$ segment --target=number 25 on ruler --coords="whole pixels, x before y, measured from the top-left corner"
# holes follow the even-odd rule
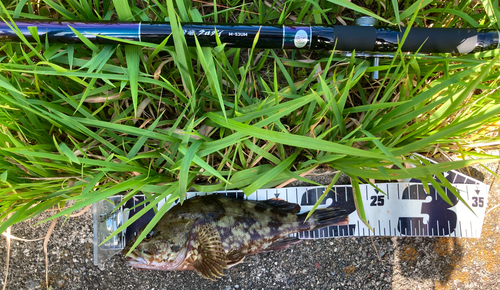
[[[371,196],[372,202],[371,201],[370,206],[383,206],[384,204],[384,196],[382,195],[378,195],[376,196]]]

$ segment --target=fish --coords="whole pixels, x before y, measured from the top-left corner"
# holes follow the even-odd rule
[[[225,275],[224,270],[243,262],[245,257],[263,252],[267,252],[285,249],[292,245],[300,242],[299,238],[290,235],[303,231],[307,231],[329,226],[348,224],[348,214],[344,209],[335,207],[316,209],[306,221],[307,212],[300,214],[300,205],[279,199],[272,199],[261,201],[255,201],[226,197],[218,194],[195,197],[185,200],[183,204],[177,204],[164,214],[153,228],[130,254],[125,257],[125,263],[137,269],[173,271],[178,270],[194,270],[206,279],[215,280]],[[145,230],[145,226],[139,230],[137,235],[129,240],[122,252],[125,256],[129,251],[139,235]]]

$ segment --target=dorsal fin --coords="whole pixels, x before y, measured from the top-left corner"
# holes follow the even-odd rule
[[[209,224],[197,226],[194,233],[193,244],[193,255],[195,259],[193,266],[196,271],[200,273],[204,277],[213,280],[224,276],[223,270],[227,268],[227,263],[226,254],[222,245],[218,232]]]
[[[296,214],[300,212],[300,205],[299,205],[295,203],[291,203],[287,201],[281,199],[275,198],[274,198],[266,200],[262,201],[262,202],[266,203],[274,208],[274,209],[288,213]]]

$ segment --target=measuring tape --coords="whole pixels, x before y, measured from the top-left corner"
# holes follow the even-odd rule
[[[480,238],[490,186],[456,171],[450,171],[443,174],[448,181],[455,187],[468,205],[472,208],[473,212],[447,189],[442,187],[453,205],[448,204],[430,184],[428,193],[420,180],[412,179],[396,183],[378,183],[374,185],[383,192],[368,184],[360,184],[360,191],[367,221],[373,231],[362,222],[357,213],[354,202],[353,189],[351,185],[334,185],[317,208],[334,207],[343,207],[349,214],[349,225],[335,226],[294,234],[301,239],[344,237],[380,236],[460,237]],[[114,205],[105,200],[94,204],[94,264],[101,264],[115,254],[123,249],[126,243],[141,227],[152,219],[154,212],[150,211],[137,220],[124,231],[102,245],[98,245],[128,219],[144,207],[131,208],[144,200],[144,196],[134,196],[118,210],[113,212],[114,206],[122,202],[122,196],[114,196],[109,199]],[[325,191],[327,187],[291,187],[275,189],[260,189],[248,196],[241,191],[222,191],[210,193],[191,192],[187,193],[186,199],[201,195],[218,194],[235,198],[253,200],[266,200],[272,198],[278,198],[301,205],[301,213],[310,211]],[[158,209],[162,207],[166,200],[157,203]],[[180,200],[176,200],[172,206],[176,205]]]

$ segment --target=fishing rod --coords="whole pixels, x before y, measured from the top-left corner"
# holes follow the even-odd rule
[[[201,46],[213,47],[217,45],[216,34],[226,47],[243,48],[252,48],[255,37],[259,34],[255,47],[269,49],[293,49],[358,51],[395,52],[407,28],[375,26],[375,19],[368,17],[357,18],[358,25],[336,25],[326,26],[238,24],[218,23],[181,23],[182,29],[188,46],[196,46],[195,35]],[[35,27],[40,41],[63,43],[81,43],[82,41],[72,29],[76,30],[92,42],[102,44],[115,44],[119,42],[105,37],[111,37],[121,40],[141,41],[159,44],[173,32],[169,23],[149,22],[114,22],[104,21],[98,22],[29,20],[15,19],[14,22],[21,34],[30,42],[37,42],[28,28]],[[401,50],[405,52],[437,53],[467,53],[499,48],[499,38],[500,32],[496,30],[480,30],[469,28],[428,28],[412,27]],[[21,42],[20,38],[13,29],[13,24],[8,21],[0,23],[0,41]],[[169,37],[167,45],[173,45],[173,38]]]

